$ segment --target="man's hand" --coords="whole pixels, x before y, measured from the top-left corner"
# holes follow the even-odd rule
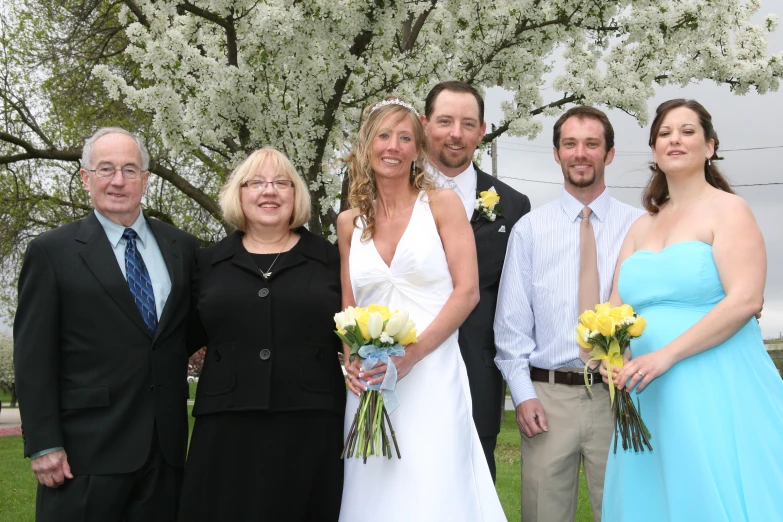
[[[56,488],[63,484],[65,480],[73,478],[65,450],[60,449],[36,458],[31,461],[32,470],[39,484],[52,488]]]
[[[534,436],[540,433],[548,431],[548,425],[545,413],[543,407],[538,399],[530,399],[519,404],[516,409],[517,422],[521,431],[529,438]]]

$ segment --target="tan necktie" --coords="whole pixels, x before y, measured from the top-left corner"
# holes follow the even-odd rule
[[[589,218],[592,212],[589,207],[584,207],[581,214],[580,231],[580,254],[578,300],[578,314],[580,315],[586,310],[593,310],[600,300],[597,260],[597,252],[594,231]],[[584,361],[590,359],[588,355],[580,348],[580,357]]]

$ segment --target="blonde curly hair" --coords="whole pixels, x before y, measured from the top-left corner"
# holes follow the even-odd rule
[[[405,106],[394,104],[385,104],[375,109],[379,102],[366,108],[362,118],[364,122],[360,130],[352,151],[344,161],[349,163],[348,172],[350,183],[348,194],[349,207],[358,209],[358,214],[353,221],[356,228],[360,220],[363,226],[362,241],[367,241],[374,236],[376,210],[375,205],[376,193],[375,174],[371,167],[372,145],[373,139],[379,134],[390,130],[406,118],[410,118],[414,128],[414,140],[417,152],[417,156],[413,162],[410,178],[410,185],[418,191],[435,189],[436,185],[426,171],[426,135],[417,114]],[[388,97],[382,101],[394,100],[403,101],[396,97]],[[382,126],[388,116],[393,116],[387,125]]]

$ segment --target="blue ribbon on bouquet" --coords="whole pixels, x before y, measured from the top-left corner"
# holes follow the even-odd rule
[[[380,384],[368,385],[364,380],[360,381],[370,389],[381,391],[387,411],[390,415],[399,405],[399,400],[395,391],[396,382],[398,377],[397,370],[390,356],[403,356],[405,352],[404,348],[398,344],[388,347],[380,347],[371,344],[362,346],[358,351],[358,355],[362,358],[362,370],[369,371],[379,362],[386,363],[387,367],[384,379]]]

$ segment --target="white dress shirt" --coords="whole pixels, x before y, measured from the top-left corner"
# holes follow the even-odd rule
[[[154,296],[157,318],[160,319],[171,289],[171,282],[168,270],[156,240],[141,211],[135,222],[130,226],[137,234],[136,243],[137,249],[143,260],[149,274]],[[123,277],[127,280],[125,261],[126,240],[121,238],[126,227],[110,220],[104,216],[96,209],[95,214],[109,240]]]
[[[442,173],[432,164],[428,164],[428,171],[432,173],[437,185],[441,188],[450,188],[458,194],[465,208],[469,220],[472,218],[477,197],[477,189],[476,172],[472,161],[465,170],[456,176],[452,177],[447,176]]]
[[[582,204],[564,189],[561,197],[523,216],[514,227],[511,233],[500,283],[494,326],[497,351],[495,362],[508,383],[515,406],[536,396],[529,374],[530,366],[551,370],[567,367],[583,368],[584,364],[579,357],[579,347],[576,340],[580,229]],[[615,267],[623,240],[631,225],[644,211],[615,200],[605,191],[589,205],[592,211],[590,218],[596,238],[599,278],[600,302],[606,302],[610,296]]]

